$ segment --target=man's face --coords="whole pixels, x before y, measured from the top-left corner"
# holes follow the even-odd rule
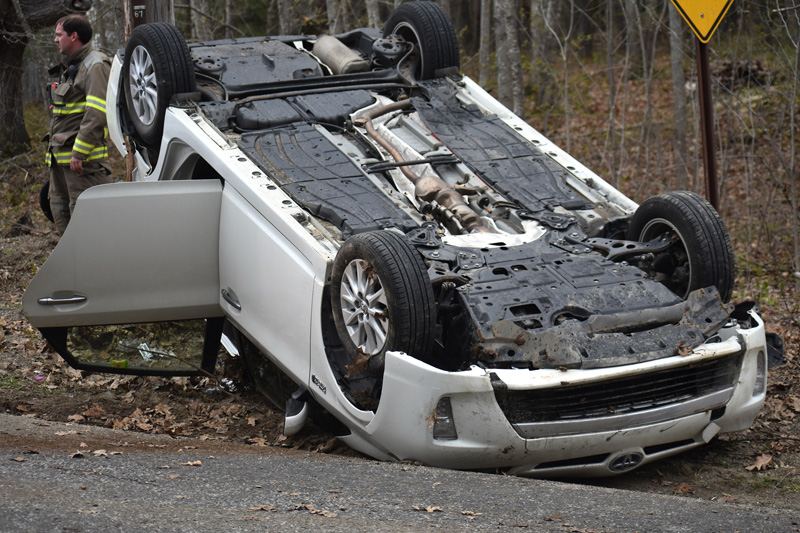
[[[61,54],[65,55],[69,55],[76,51],[82,46],[76,31],[69,35],[63,30],[62,24],[58,24],[55,31],[55,38],[54,40]]]

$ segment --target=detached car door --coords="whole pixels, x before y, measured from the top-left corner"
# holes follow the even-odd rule
[[[224,320],[219,303],[219,227],[222,184],[216,180],[117,183],[92,187],[79,197],[69,226],[55,249],[27,288],[23,300],[23,313],[70,365],[79,369],[127,374],[176,376],[197,374],[213,370]]]

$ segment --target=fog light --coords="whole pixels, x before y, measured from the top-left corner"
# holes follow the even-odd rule
[[[442,397],[438,403],[434,415],[433,434],[433,438],[439,440],[453,440],[458,438],[455,425],[452,414],[452,409],[449,397]]]
[[[764,352],[760,351],[757,357],[757,372],[752,395],[757,396],[762,394],[766,391],[767,373],[767,367],[766,358]]]

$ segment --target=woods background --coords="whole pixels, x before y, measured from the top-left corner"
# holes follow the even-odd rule
[[[460,44],[462,69],[517,113],[596,172],[639,202],[651,195],[674,189],[704,190],[695,62],[695,39],[669,0],[440,0],[455,25]],[[797,326],[798,300],[793,294],[800,286],[800,234],[798,223],[798,78],[800,39],[800,3],[796,0],[736,0],[710,42],[720,207],[736,248],[739,279],[736,298],[754,298],[766,306],[779,307]],[[380,27],[400,0],[175,0],[175,22],[189,41],[259,35],[338,33],[361,25]],[[0,49],[16,39],[26,44],[22,83],[26,114],[25,127],[34,141],[43,126],[48,66],[58,61],[50,26],[38,31],[13,31],[7,20],[33,0],[0,0],[6,23],[0,30]],[[94,0],[88,14],[96,29],[95,45],[111,53],[124,45],[124,4],[118,0]],[[42,149],[35,141],[29,152],[16,148],[7,161],[38,158]],[[7,78],[10,68],[0,64],[0,77]],[[36,1],[37,6],[65,1]]]

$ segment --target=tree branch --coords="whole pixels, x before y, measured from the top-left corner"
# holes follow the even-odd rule
[[[219,22],[217,18],[210,15],[193,6],[185,4],[176,4],[173,6],[177,9],[178,8],[187,9],[193,11],[207,19],[213,22],[217,22],[222,28],[227,28],[237,32],[242,36],[247,36],[244,32],[238,28],[234,26],[224,22]]]
[[[13,4],[18,18],[22,26],[25,33],[25,37],[29,38],[33,37],[33,32],[22,10],[19,0],[11,0]]]

